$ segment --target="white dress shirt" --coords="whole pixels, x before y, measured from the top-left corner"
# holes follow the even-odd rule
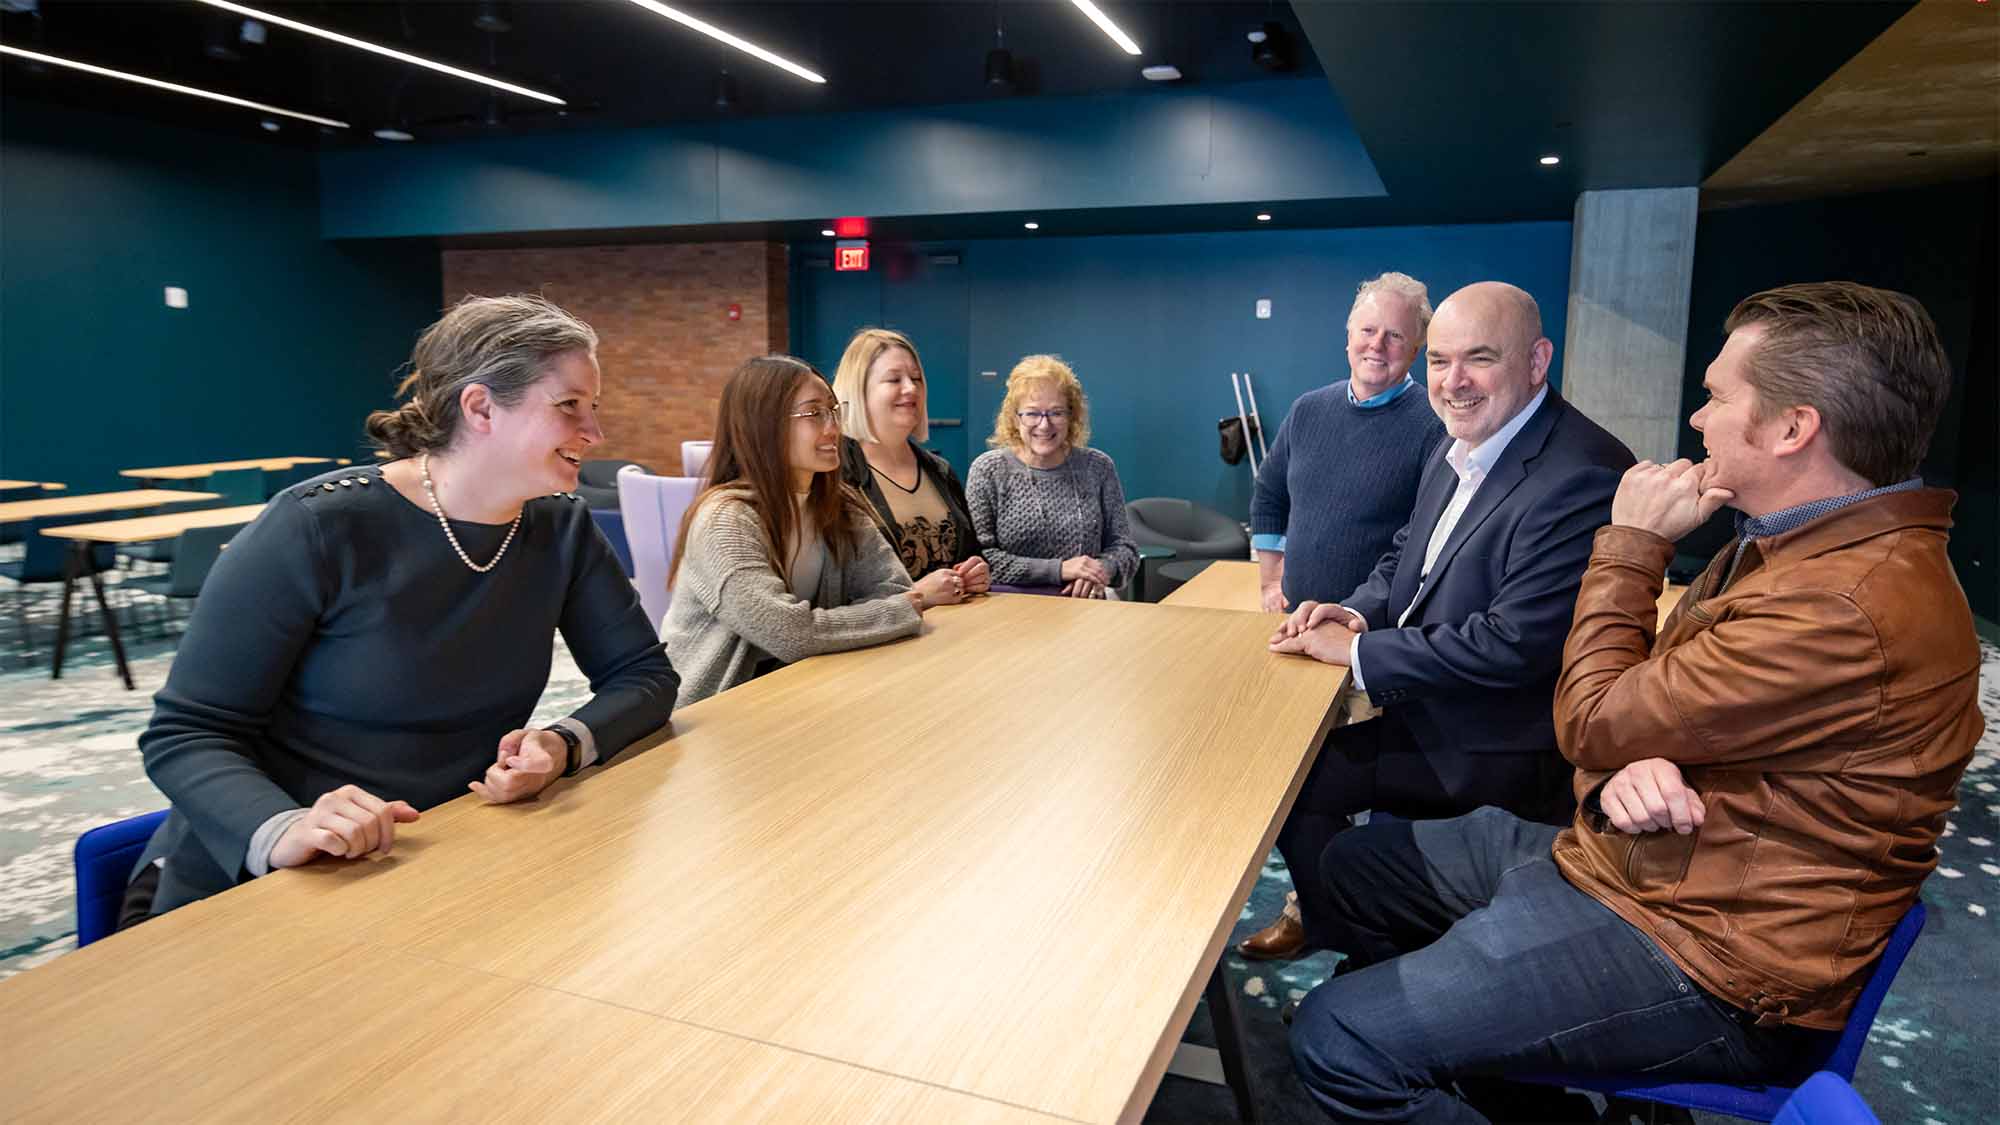
[[[1426,544],[1419,588],[1396,621],[1397,627],[1402,627],[1428,583],[1435,563],[1477,491],[1513,439],[1547,397],[1549,387],[1545,384],[1534,398],[1488,439],[1473,448],[1461,440],[1454,440],[1445,458],[1459,479],[1456,488]],[[1356,633],[1350,644],[1349,663],[1355,687],[1365,691],[1366,687],[1360,661],[1360,640],[1365,634]]]

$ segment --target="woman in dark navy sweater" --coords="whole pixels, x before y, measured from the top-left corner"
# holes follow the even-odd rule
[[[367,431],[394,459],[382,465],[341,470],[289,488],[232,542],[209,577],[140,747],[148,774],[174,805],[135,871],[121,922],[129,925],[278,868],[390,852],[398,824],[469,790],[496,804],[532,798],[556,778],[609,757],[668,721],[679,682],[609,546],[573,495],[582,458],[600,439],[595,333],[587,325],[538,297],[467,298],[421,335],[399,409],[371,415]],[[524,727],[547,680],[558,627],[593,688],[594,698],[547,729]]]

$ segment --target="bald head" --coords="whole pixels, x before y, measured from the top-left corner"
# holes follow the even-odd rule
[[[1475,447],[1493,435],[1525,407],[1544,384],[1553,353],[1553,344],[1544,337],[1538,305],[1526,291],[1504,282],[1478,282],[1454,293],[1438,306],[1430,327],[1427,372],[1431,404],[1453,437]]]
[[[1469,285],[1453,293],[1436,311],[1434,319],[1443,317],[1450,308],[1457,315],[1472,318],[1529,345],[1542,336],[1542,323],[1538,304],[1530,294],[1516,286],[1500,281],[1485,281]]]

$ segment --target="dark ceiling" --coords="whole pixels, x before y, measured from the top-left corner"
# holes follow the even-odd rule
[[[1269,2],[1141,2],[1105,0],[1101,6],[1143,47],[1142,56],[1128,57],[1065,0],[679,3],[674,6],[825,75],[826,85],[811,84],[622,0],[532,0],[482,4],[448,0],[343,0],[244,4],[557,95],[572,103],[566,110],[385,59],[280,27],[271,27],[261,47],[241,41],[241,16],[186,0],[144,3],[71,0],[0,0],[0,41],[342,120],[356,127],[313,140],[321,144],[379,144],[369,134],[383,124],[401,123],[422,141],[553,129],[702,122],[757,116],[912,107],[1006,96],[1087,94],[1147,88],[1140,66],[1171,62],[1192,82],[1241,82],[1266,75],[1253,61],[1246,34],[1269,19],[1282,23],[1296,44],[1294,75],[1319,72],[1286,5]],[[214,130],[256,134],[259,118],[240,110],[9,59],[5,92]],[[985,58],[996,42],[996,22],[1015,61],[1015,87],[998,91],[986,83]],[[735,86],[728,109],[715,107],[718,76],[726,68]],[[287,122],[275,141],[313,137],[314,126]],[[508,29],[482,32],[476,20],[496,13]],[[236,59],[210,57],[209,48],[226,44]]]
[[[1388,192],[1385,199],[1351,201],[1340,208],[1345,223],[1435,222],[1442,213],[1457,221],[1570,217],[1576,196],[1585,190],[1697,185],[1913,6],[1907,2],[1626,0],[1591,2],[1301,2],[1293,8]],[[1537,163],[1545,153],[1561,156],[1555,168]]]
[[[871,2],[820,0],[685,4],[688,11],[824,73],[828,84],[816,87],[621,0],[515,0],[496,7],[509,31],[489,34],[475,25],[497,6],[453,0],[257,4],[278,13],[562,95],[573,103],[564,117],[549,107],[274,27],[260,48],[240,43],[240,18],[193,1],[0,0],[0,40],[350,120],[356,128],[331,134],[291,122],[271,142],[320,146],[380,145],[371,130],[399,122],[425,142],[545,130],[724,121],[753,116],[904,108],[1000,97],[1143,91],[1140,65],[1170,61],[1196,86],[1272,77],[1253,63],[1245,34],[1272,19],[1293,35],[1296,66],[1282,77],[1330,82],[1388,190],[1386,197],[1289,202],[1270,227],[1378,225],[1569,218],[1578,193],[1591,189],[1698,185],[1909,9],[1910,2],[1712,0],[1298,0],[1294,3],[1099,0],[1145,50],[1137,60],[1120,52],[1066,0]],[[257,137],[258,115],[85,76],[31,68],[11,58],[0,73],[6,96],[40,99]],[[1110,209],[1072,214],[1060,226],[1069,234],[1256,228],[1240,204]],[[887,217],[880,232],[914,239],[1018,236],[1020,215]],[[998,20],[1020,76],[1011,94],[992,91],[983,77]],[[621,235],[682,240],[745,233],[737,228],[678,228]],[[717,73],[726,68],[736,81],[732,106],[715,108]],[[205,50],[220,35],[240,58],[218,61]],[[784,224],[760,224],[765,237],[802,237]]]

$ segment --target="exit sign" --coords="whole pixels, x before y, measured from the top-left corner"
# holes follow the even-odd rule
[[[834,264],[835,271],[867,271],[869,267],[869,243],[865,240],[842,240],[836,244]]]

